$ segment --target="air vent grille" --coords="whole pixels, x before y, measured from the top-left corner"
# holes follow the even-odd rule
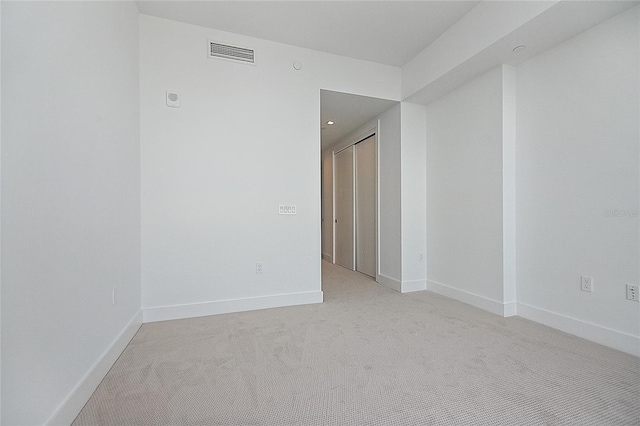
[[[227,45],[209,41],[209,56],[211,57],[222,58],[253,64],[255,63],[255,51],[251,49],[240,47]]]

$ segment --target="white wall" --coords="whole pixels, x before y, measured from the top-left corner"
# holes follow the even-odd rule
[[[135,4],[129,2],[2,2],[2,336],[2,425],[70,423],[139,325],[140,295],[140,236],[138,66],[138,16]],[[112,289],[117,286],[117,304],[112,307]]]
[[[379,278],[380,282],[399,291],[401,286],[402,278],[402,266],[401,211],[399,207],[401,203],[401,152],[400,148],[401,128],[400,118],[402,105],[398,104],[379,117],[380,126],[379,145]]]
[[[517,68],[517,269],[519,314],[616,347],[639,354],[640,304],[625,300],[625,283],[639,283],[639,139],[639,8],[636,7],[528,61]],[[580,275],[593,276],[595,290],[591,294],[580,291]],[[606,211],[617,209],[624,212],[621,216],[607,216]]]
[[[426,156],[427,190],[427,288],[459,299],[469,297],[486,304],[488,309],[498,313],[503,302],[502,199],[503,189],[502,160],[503,136],[502,67],[498,67],[450,93],[427,106],[427,152]]]
[[[401,105],[401,192],[402,262],[402,292],[418,291],[426,289],[426,178],[426,107],[421,105],[404,102]]]
[[[323,182],[322,203],[322,257],[333,264],[333,156],[331,150],[324,150],[322,153],[322,178]]]
[[[502,205],[502,219],[503,229],[502,236],[503,258],[502,262],[503,268],[503,316],[509,316],[517,315],[517,278],[516,274],[517,264],[517,255],[516,224],[517,220],[516,209],[516,173],[517,169],[516,154],[516,69],[508,65],[502,65],[502,102],[503,106],[502,127],[502,194],[503,198]]]
[[[2,314],[1,305],[2,283],[2,259],[1,248],[2,244],[0,244],[0,424],[2,417],[2,350],[2,320],[1,322]],[[1,166],[2,150],[2,110],[1,106],[2,102],[0,102],[0,213],[2,210],[2,170]],[[1,25],[2,19],[2,3],[0,0],[0,58],[2,58],[1,50],[2,42],[1,43],[2,37]],[[2,67],[0,63],[0,99],[2,99],[2,89],[1,91],[2,83]],[[2,222],[0,219],[0,243],[2,240],[1,226]]]
[[[299,303],[312,303],[322,301],[320,274],[321,245],[320,236],[320,89],[398,100],[400,93],[400,69],[341,57],[143,15],[140,19],[142,187],[142,288],[146,321]],[[207,58],[207,39],[256,49],[257,65],[253,66]],[[165,90],[175,90],[182,95],[182,107],[174,110],[165,106]],[[278,204],[296,204],[296,216],[278,216]],[[255,261],[264,262],[264,274],[255,274]],[[291,67],[294,60],[303,64],[300,72]]]
[[[2,380],[1,376],[2,368],[1,369],[2,361],[1,351],[2,341],[1,303],[2,285],[2,266],[1,243],[0,245],[0,423],[2,418]],[[0,103],[0,213],[2,210],[2,177],[1,168],[2,146],[2,126],[1,101]],[[2,99],[1,93],[2,81],[2,67],[0,63],[0,99]],[[1,50],[2,42],[2,32],[0,29],[0,58],[2,58]],[[0,0],[0,24],[2,21],[2,3]],[[0,222],[0,242],[2,237],[1,226],[1,219]]]

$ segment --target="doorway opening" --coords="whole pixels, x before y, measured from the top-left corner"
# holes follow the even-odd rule
[[[325,90],[321,90],[321,235],[323,260],[369,276],[378,281],[380,263],[379,214],[379,172],[380,117],[399,103],[394,101]]]

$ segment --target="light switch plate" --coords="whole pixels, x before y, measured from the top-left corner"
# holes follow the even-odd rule
[[[281,205],[283,204],[279,205],[279,214],[282,215],[295,215],[296,213],[296,206],[294,205]]]

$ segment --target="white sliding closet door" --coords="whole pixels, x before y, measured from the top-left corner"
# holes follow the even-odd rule
[[[355,233],[354,220],[355,199],[354,196],[354,169],[353,165],[354,159],[354,148],[352,146],[342,151],[335,154],[334,160],[335,216],[334,231],[335,263],[351,270],[355,270],[354,241]]]
[[[355,145],[355,159],[356,169],[355,176],[356,192],[355,196],[356,224],[356,270],[372,277],[376,278],[376,212],[376,198],[377,194],[376,187],[376,136],[374,135]]]

